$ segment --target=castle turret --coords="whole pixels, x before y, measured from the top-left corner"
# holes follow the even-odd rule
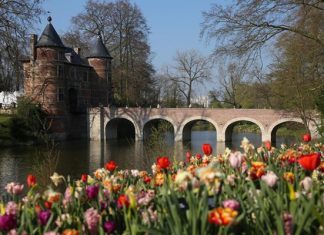
[[[65,61],[66,63],[65,52],[66,48],[62,42],[59,36],[51,23],[52,19],[48,16],[48,23],[40,36],[38,42],[36,34],[31,36],[30,60],[24,62],[25,79],[24,84],[25,95],[32,99],[36,103],[40,104],[52,120],[51,130],[59,136],[64,138],[66,134],[66,121],[64,97],[59,94],[64,94],[63,88],[64,86]]]
[[[111,62],[113,58],[111,56],[109,52],[103,42],[100,33],[99,33],[89,54],[87,57],[89,65],[93,67],[93,68],[97,74],[100,81],[99,80],[99,85],[98,90],[102,91],[98,94],[98,102],[104,105],[112,104],[113,102],[113,96],[111,76]]]
[[[51,23],[52,19],[51,17],[48,17],[48,23],[38,40],[35,46],[36,50],[36,56],[33,57],[36,59],[37,67],[36,71],[34,71],[33,88],[30,92],[33,94],[25,94],[35,98],[34,99],[41,104],[46,111],[50,114],[57,115],[57,114],[61,115],[64,114],[62,100],[59,100],[58,97],[59,90],[63,83],[64,73],[65,52],[66,48],[62,42],[59,36]]]

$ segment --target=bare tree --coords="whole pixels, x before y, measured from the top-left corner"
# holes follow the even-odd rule
[[[33,26],[35,22],[43,12],[41,8],[41,0],[24,0],[20,1],[0,0],[0,90],[14,90],[19,88],[20,78],[20,71],[18,57],[27,52],[24,50],[28,32]]]
[[[206,37],[207,40],[214,40],[218,43],[214,51],[214,55],[226,55],[245,56],[255,58],[260,54],[263,47],[269,42],[274,42],[278,35],[287,32],[299,35],[309,40],[316,42],[320,48],[324,46],[324,37],[323,33],[324,23],[324,5],[323,1],[317,0],[265,0],[261,1],[253,0],[236,0],[225,6],[214,4],[209,11],[203,13],[204,20],[202,24],[202,28],[201,35]],[[319,26],[317,30],[311,30],[308,26],[311,13],[315,16],[319,22]]]
[[[112,2],[108,2],[96,0],[88,0],[83,12],[72,18],[73,32],[66,35],[65,39],[71,43],[76,42],[82,45],[86,42],[90,42],[99,31],[114,60],[113,67],[113,83],[116,101],[121,105],[127,104],[130,105],[138,103],[146,103],[149,96],[147,93],[152,90],[153,84],[152,76],[154,71],[151,61],[151,52],[148,40],[149,28],[141,11],[136,5],[127,0],[119,0]]]
[[[192,94],[194,90],[194,85],[200,83],[202,84],[207,81],[211,79],[211,65],[208,58],[201,55],[198,51],[194,50],[190,50],[186,51],[178,51],[174,59],[175,65],[171,67],[171,70],[167,71],[168,76],[170,80],[175,82],[178,86],[176,87],[185,98],[187,107],[191,104],[191,100]]]
[[[210,92],[210,96],[215,100],[228,106],[236,108],[241,108],[239,93],[240,91],[240,85],[242,84],[243,80],[243,69],[236,63],[231,63],[227,65],[220,65],[219,68],[218,82],[219,86],[216,90]]]

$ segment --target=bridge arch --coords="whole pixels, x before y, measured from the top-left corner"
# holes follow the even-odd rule
[[[187,118],[182,122],[175,138],[176,141],[185,140],[186,138],[186,136],[190,136],[191,132],[191,129],[192,125],[190,125],[195,123],[193,122],[200,121],[204,121],[208,122],[212,124],[216,131],[217,140],[220,132],[220,130],[216,122],[212,119],[208,117],[200,116],[192,116],[194,117]]]
[[[280,119],[271,124],[271,125],[268,130],[268,135],[271,139],[271,142],[274,146],[276,143],[276,133],[278,129],[281,125],[286,123],[290,123],[294,122],[295,123],[304,124],[302,120],[303,119],[297,118],[282,118],[284,119]]]
[[[173,137],[174,137],[178,128],[176,124],[171,118],[161,115],[155,115],[151,117],[150,117],[143,122],[142,129],[142,138],[143,140],[148,136],[150,135],[150,131],[148,128],[149,123],[152,123],[151,126],[157,124],[153,122],[164,121],[165,121],[171,125],[172,127],[172,133]]]
[[[124,124],[128,122],[128,127],[130,127],[131,137],[134,138],[136,139],[134,140],[140,140],[142,137],[142,135],[139,127],[137,123],[131,118],[127,116],[122,115],[122,116],[115,117],[110,119],[106,120],[104,124],[105,132],[105,138],[107,139],[111,139],[118,138],[118,127],[121,123],[125,123]],[[122,136],[124,134],[123,132]]]
[[[228,121],[227,121],[223,127],[222,134],[223,137],[226,142],[231,142],[232,138],[232,134],[235,123],[243,121],[250,122],[257,125],[260,128],[262,140],[265,133],[265,129],[263,124],[255,119],[247,117],[238,117],[240,118],[235,118]]]

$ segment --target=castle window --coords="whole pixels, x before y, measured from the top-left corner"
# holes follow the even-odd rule
[[[58,54],[58,60],[61,61],[66,59],[65,56],[65,52],[61,51],[59,51]]]
[[[57,68],[57,77],[62,78],[64,77],[64,69],[63,65],[58,65]]]
[[[62,88],[58,88],[57,98],[59,102],[65,101],[64,100],[64,89]]]

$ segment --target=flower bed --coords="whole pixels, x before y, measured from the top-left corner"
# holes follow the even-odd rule
[[[84,174],[79,180],[73,181],[55,173],[51,178],[54,184],[44,191],[37,184],[36,177],[28,175],[26,185],[13,182],[6,186],[7,196],[0,203],[0,231],[4,234],[124,234],[246,234],[319,234],[324,232],[324,177],[323,144],[309,144],[307,140],[299,145],[274,149],[268,141],[256,150],[245,138],[242,142],[243,152],[226,150],[222,155],[214,156],[210,145],[205,143],[202,147],[203,154],[193,155],[187,152],[185,162],[176,162],[167,157],[158,157],[152,168],[152,175],[145,171],[134,170],[119,170],[117,165],[112,161],[108,162],[104,168],[97,169],[92,176]],[[28,189],[26,195],[22,192],[24,187]]]

